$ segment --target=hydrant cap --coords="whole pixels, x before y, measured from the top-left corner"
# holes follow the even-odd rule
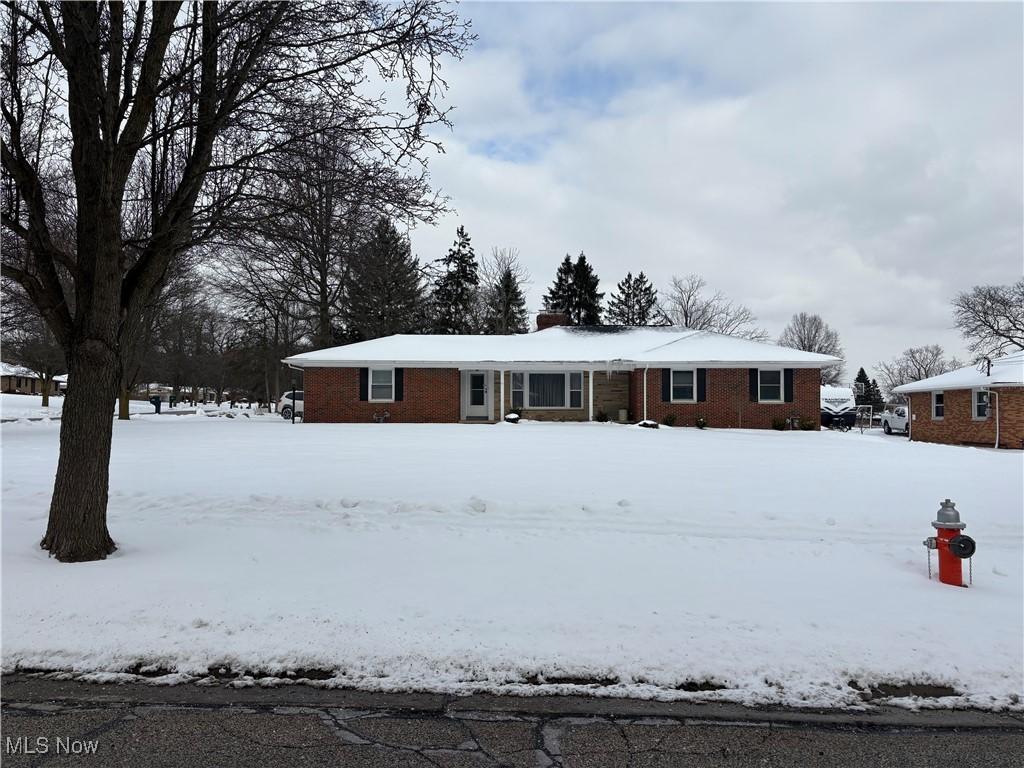
[[[936,520],[931,524],[937,529],[962,529],[966,528],[966,524],[961,522],[959,514],[955,507],[955,503],[948,498],[941,502],[940,508],[937,513]]]

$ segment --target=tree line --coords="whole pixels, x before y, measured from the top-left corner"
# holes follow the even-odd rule
[[[450,125],[443,64],[464,54],[475,38],[453,5],[441,0],[192,3],[171,0],[159,3],[4,3],[0,18],[2,141],[0,145],[5,354],[14,352],[49,376],[62,359],[70,381],[61,424],[60,452],[42,548],[61,561],[101,560],[116,549],[106,524],[112,404],[148,378],[261,392],[270,400],[281,391],[280,359],[297,350],[398,332],[518,332],[525,329],[524,270],[512,249],[500,249],[478,266],[464,230],[441,262],[424,263],[412,254],[406,232],[416,224],[431,224],[449,210],[449,202],[429,185],[428,160],[441,146],[436,129]],[[562,261],[544,304],[569,314],[573,322],[652,323],[661,321],[755,338],[767,337],[747,308],[710,289],[698,275],[674,279],[656,307],[646,276],[627,274],[603,309],[597,276],[582,255]],[[957,321],[999,345],[1024,346],[1020,324],[1004,317],[1019,306],[1018,295],[992,291],[973,297]],[[389,81],[400,97],[388,100],[381,92]]]

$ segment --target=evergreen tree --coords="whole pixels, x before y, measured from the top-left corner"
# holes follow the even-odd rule
[[[487,286],[484,299],[484,308],[483,331],[489,334],[508,334],[525,333],[528,329],[528,315],[525,296],[518,277],[512,266],[505,266],[497,276],[493,285]]]
[[[570,314],[573,306],[573,283],[574,271],[571,257],[567,254],[559,266],[554,282],[543,298],[545,310]]]
[[[598,291],[599,279],[582,251],[573,267],[573,287],[574,301],[573,312],[570,316],[570,322],[575,325],[596,325],[600,323],[602,310],[601,304],[604,294]]]
[[[452,247],[441,262],[441,273],[436,284],[433,297],[434,321],[434,332],[442,334],[469,334],[478,332],[479,326],[477,315],[479,278],[477,261],[469,236],[461,225],[457,231],[457,237]]]
[[[875,411],[881,411],[884,407],[884,398],[880,388],[876,379],[871,379],[869,393],[869,404],[872,405]]]
[[[864,368],[860,367],[854,380],[855,384],[859,384],[863,385],[863,393],[855,393],[856,405],[867,405],[871,404],[871,382]]]
[[[559,267],[554,283],[544,297],[545,310],[563,312],[571,325],[596,325],[600,323],[602,293],[598,291],[599,280],[582,251],[575,262],[567,255]]]
[[[631,272],[618,284],[609,302],[607,319],[610,323],[627,326],[644,326],[654,324],[660,319],[657,291],[642,271],[634,278]]]
[[[371,339],[398,333],[415,333],[424,330],[426,318],[426,296],[421,264],[411,253],[409,242],[387,218],[382,217],[374,227],[369,237],[357,250],[351,263],[345,303],[344,318],[350,331],[357,339]]]

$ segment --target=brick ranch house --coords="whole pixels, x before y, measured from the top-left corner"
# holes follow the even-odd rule
[[[38,374],[24,367],[0,362],[0,392],[7,394],[41,394],[45,385]],[[50,394],[57,395],[60,390],[60,377],[55,377],[50,383]]]
[[[545,327],[547,319],[541,315],[538,332],[511,336],[397,335],[291,356],[284,363],[303,370],[305,422],[368,422],[385,417],[392,422],[497,422],[513,411],[528,419],[562,421],[615,421],[662,420],[671,415],[679,426],[691,426],[702,416],[710,427],[771,428],[773,420],[794,417],[820,424],[820,368],[836,358],[718,334],[675,327]]]
[[[895,392],[907,397],[911,414],[910,439],[926,442],[1024,449],[1024,351],[993,360],[990,367],[970,366],[894,388]]]

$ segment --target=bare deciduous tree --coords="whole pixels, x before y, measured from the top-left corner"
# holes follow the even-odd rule
[[[528,315],[524,287],[530,283],[530,275],[519,259],[518,249],[494,247],[489,257],[483,260],[481,267],[480,313],[482,327],[485,333],[503,335],[528,332]]]
[[[767,331],[755,325],[756,319],[750,309],[734,302],[719,291],[712,293],[708,292],[706,281],[698,275],[692,274],[682,278],[673,276],[671,289],[663,293],[663,309],[672,324],[696,330],[705,330],[764,342],[769,338]]]
[[[779,338],[780,345],[804,351],[844,358],[844,352],[837,332],[826,323],[820,315],[801,312],[794,315]],[[843,375],[844,363],[831,365],[821,368],[821,383],[827,385],[839,384]]]
[[[309,123],[324,127],[308,136],[308,125],[302,125],[300,136],[267,167],[256,183],[258,201],[234,227],[245,240],[260,248],[264,262],[284,269],[284,277],[294,285],[296,301],[309,312],[313,346],[330,347],[344,331],[338,324],[347,271],[358,246],[367,239],[375,221],[382,215],[409,224],[416,222],[433,223],[445,209],[445,199],[430,190],[425,169],[421,165],[416,172],[407,171],[385,159],[371,141],[360,135],[338,135],[330,130],[341,119],[334,105],[306,116]]]
[[[943,349],[940,345],[933,344],[920,347],[909,348],[900,355],[888,362],[880,362],[876,366],[881,378],[881,386],[887,399],[901,399],[892,392],[898,386],[934,376],[962,367],[963,363],[955,358],[947,358]]]
[[[1024,349],[1024,278],[1011,285],[976,286],[969,291],[960,293],[953,301],[955,324],[967,341],[969,350],[977,355],[996,356],[1015,349]]]
[[[27,247],[3,251],[2,274],[23,287],[65,351],[71,383],[63,412],[58,465],[47,528],[40,545],[60,561],[100,560],[116,549],[106,522],[113,403],[121,380],[122,350],[131,344],[176,255],[216,232],[225,215],[234,208],[267,158],[293,142],[309,109],[318,104],[340,104],[343,118],[330,131],[367,136],[395,163],[412,163],[432,144],[426,129],[447,118],[436,102],[445,85],[438,68],[443,57],[460,55],[469,41],[465,26],[442,0],[339,0],[331,2],[144,3],[3,3],[2,167],[17,191],[15,206],[4,200],[3,226]],[[127,233],[123,213],[133,169],[147,161],[164,179],[144,235]],[[407,103],[399,106],[373,94],[368,78],[403,82]],[[181,150],[165,154],[166,167],[143,149],[167,140]],[[73,242],[67,245],[56,234],[65,219],[73,219]],[[69,180],[64,198],[55,192],[61,180]]]
[[[54,377],[67,371],[63,350],[33,304],[27,298],[17,285],[5,280],[2,295],[3,350],[4,358],[35,373],[41,384],[42,406],[48,408]]]

